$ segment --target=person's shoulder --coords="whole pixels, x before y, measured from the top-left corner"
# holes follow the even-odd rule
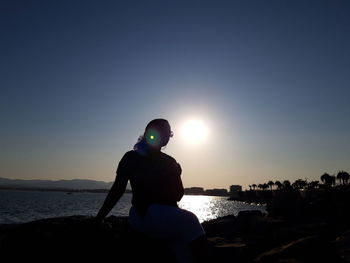
[[[162,156],[162,158],[168,161],[169,162],[177,162],[175,158],[163,152],[161,152]]]
[[[129,150],[131,151],[127,151],[122,158],[122,159],[126,159],[135,158],[135,157],[137,154],[138,153],[134,150]]]
[[[134,162],[135,158],[135,151],[133,150],[129,150],[131,151],[127,151],[122,157],[119,162],[119,167],[127,167]]]
[[[176,159],[171,156],[164,153],[162,153],[163,161],[163,162],[167,168],[167,172],[170,174],[176,175],[180,176],[182,172],[182,169],[180,165],[176,160]]]
[[[127,151],[120,160],[117,167],[117,174],[127,175],[129,173],[129,169],[133,166],[134,160],[134,154],[132,150],[128,151]]]

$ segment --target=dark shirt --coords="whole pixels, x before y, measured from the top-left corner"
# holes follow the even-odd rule
[[[177,206],[177,202],[180,201],[184,193],[183,185],[181,179],[181,168],[174,158],[160,151],[156,151],[151,153],[146,153],[137,150],[133,150],[126,153],[125,154],[119,163],[117,170],[117,177],[121,176],[130,181],[133,195],[132,198],[132,205],[136,208],[140,215],[144,215],[151,204],[160,204],[164,205]]]

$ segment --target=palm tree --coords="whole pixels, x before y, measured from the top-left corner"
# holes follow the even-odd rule
[[[319,184],[319,181],[312,181],[308,184],[308,188],[310,189],[314,189],[318,188]]]
[[[327,185],[331,186],[333,183],[333,181],[332,176],[327,173],[324,173],[320,178],[322,182],[326,185]]]
[[[336,177],[337,177],[337,179],[341,182],[342,182],[343,185],[347,184],[350,176],[347,172],[343,171],[339,171]]]
[[[282,183],[280,181],[276,181],[275,184],[276,185],[278,190],[282,189]]]
[[[251,192],[252,188],[252,185],[248,185]]]
[[[348,172],[344,171],[343,172],[343,178],[344,184],[348,184],[348,182],[350,178],[350,174]]]
[[[273,181],[268,181],[267,185],[270,187],[270,188],[272,192],[272,189],[275,184]]]
[[[256,184],[252,184],[253,189],[254,191],[257,187],[257,185]]]
[[[307,181],[306,180],[298,179],[293,183],[293,187],[296,189],[300,190],[305,188],[307,184]]]
[[[343,171],[339,171],[337,175],[336,176],[336,177],[341,185],[342,182],[344,185],[343,176]]]
[[[334,173],[331,177],[331,185],[334,186],[336,185],[336,177]]]
[[[269,188],[269,185],[266,183],[265,182],[262,186],[262,189],[265,190]]]
[[[291,186],[291,184],[289,180],[284,180],[283,183],[283,188],[285,189],[289,189]]]
[[[262,184],[258,184],[258,189],[263,190],[263,185]]]

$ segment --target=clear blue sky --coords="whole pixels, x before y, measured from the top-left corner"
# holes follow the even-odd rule
[[[1,89],[0,102],[0,177],[31,179],[66,179],[81,178],[112,181],[117,164],[124,153],[132,148],[148,121],[158,117],[168,118],[175,134],[165,151],[175,157],[182,165],[184,186],[222,187],[226,188],[231,184],[263,183],[269,180],[299,179],[317,180],[323,172],[335,173],[341,169],[350,171],[350,1],[166,1],[0,1],[0,85]],[[210,131],[210,137],[200,145],[188,147],[177,134],[182,122],[191,117],[204,119]]]

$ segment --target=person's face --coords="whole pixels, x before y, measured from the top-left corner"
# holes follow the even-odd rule
[[[170,126],[169,126],[165,134],[164,135],[163,145],[162,146],[168,145],[167,144],[169,141],[172,136],[173,138],[173,132],[171,130]]]
[[[146,131],[145,136],[147,143],[152,146],[156,148],[160,148],[164,146],[169,142],[171,136],[172,137],[173,136],[173,132],[171,131],[170,126],[164,131],[160,131],[159,129],[155,128],[150,128]]]

